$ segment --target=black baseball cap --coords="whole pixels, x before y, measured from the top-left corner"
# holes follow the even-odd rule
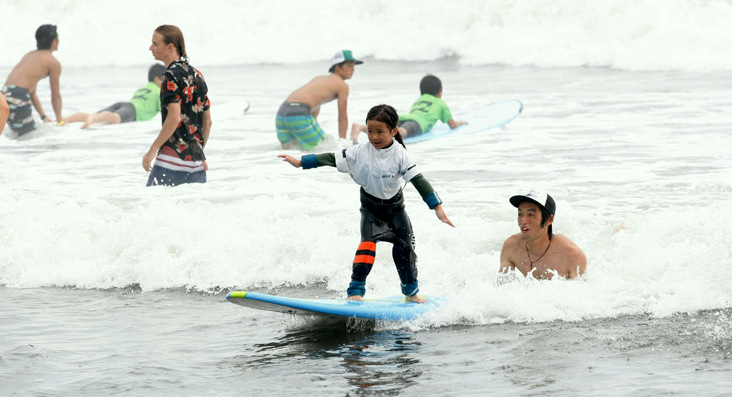
[[[551,214],[555,214],[556,209],[556,205],[554,200],[549,194],[532,189],[526,194],[512,196],[509,200],[512,205],[518,208],[522,202],[531,202],[536,204],[547,211]]]

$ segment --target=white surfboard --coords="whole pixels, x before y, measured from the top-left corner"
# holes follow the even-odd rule
[[[407,144],[421,142],[442,137],[472,134],[481,132],[506,125],[520,115],[523,109],[523,104],[518,100],[512,99],[494,103],[474,111],[454,117],[457,120],[469,122],[467,124],[451,130],[448,125],[438,122],[431,131],[415,136],[409,136],[403,140]]]

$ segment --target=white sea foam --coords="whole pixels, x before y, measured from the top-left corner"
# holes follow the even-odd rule
[[[406,193],[408,210],[416,231],[421,287],[426,294],[447,296],[451,303],[428,322],[439,324],[569,320],[649,313],[656,316],[730,306],[732,268],[730,187],[730,102],[726,93],[705,79],[671,73],[650,74],[586,69],[481,68],[423,64],[405,68],[393,63],[373,62],[360,66],[351,83],[350,120],[360,120],[374,102],[390,102],[403,109],[416,97],[416,84],[424,70],[436,71],[445,84],[446,99],[456,115],[488,102],[514,97],[524,100],[524,114],[502,129],[461,139],[446,139],[409,146],[410,152],[445,201],[445,210],[458,227],[452,230],[439,222],[410,186]],[[349,282],[351,260],[358,242],[358,189],[347,176],[329,168],[307,171],[292,168],[275,158],[280,151],[273,130],[273,115],[286,92],[322,69],[316,64],[273,67],[211,67],[204,69],[212,92],[214,128],[207,151],[210,167],[208,184],[173,188],[146,188],[140,158],[159,129],[159,120],[103,127],[91,131],[47,126],[33,139],[13,140],[0,136],[0,157],[3,163],[0,186],[0,285],[21,288],[59,286],[106,289],[138,284],[143,291],[184,288],[206,291],[228,288],[306,287],[338,297]],[[547,189],[559,203],[555,231],[570,236],[588,254],[589,272],[585,281],[539,281],[522,279],[500,284],[496,274],[502,241],[517,229],[508,196],[531,186]],[[92,111],[129,96],[145,77],[145,68],[71,68],[65,71],[64,100],[67,111]],[[396,295],[399,289],[388,243],[379,244],[376,265],[368,281],[368,296]],[[336,126],[336,108],[332,104],[324,106],[319,119],[330,135]],[[41,83],[38,91],[47,108],[48,87]],[[338,148],[333,139],[323,150]]]
[[[463,65],[496,65],[556,67],[597,66],[636,70],[720,71],[732,68],[727,58],[728,38],[732,36],[732,5],[727,1],[666,0],[591,2],[579,0],[520,1],[510,0],[486,1],[473,0],[439,1],[407,0],[402,1],[372,0],[246,1],[224,0],[204,3],[188,0],[150,2],[142,0],[115,2],[85,2],[70,0],[5,0],[0,5],[3,41],[0,67],[10,67],[27,51],[35,47],[34,30],[42,23],[58,24],[61,41],[58,57],[68,66],[134,66],[147,64],[150,58],[148,49],[153,29],[163,23],[178,24],[184,32],[190,57],[198,65],[287,64],[318,61],[325,63],[336,49],[350,48],[361,58],[394,61],[425,61],[456,56]]]
[[[159,120],[98,128],[92,131],[44,126],[32,139],[12,140],[0,136],[0,285],[22,288],[61,286],[106,289],[138,284],[143,291],[177,288],[214,291],[220,288],[316,287],[334,296],[342,293],[349,280],[352,257],[358,241],[358,189],[347,177],[329,169],[304,172],[280,163],[272,126],[276,108],[289,91],[319,72],[335,48],[350,48],[367,59],[350,82],[349,115],[359,122],[373,104],[387,102],[403,111],[415,99],[419,77],[435,71],[444,81],[445,98],[456,115],[508,97],[523,100],[525,113],[503,129],[462,139],[427,142],[408,148],[439,193],[456,230],[439,223],[409,186],[406,197],[417,238],[421,287],[425,294],[446,295],[451,302],[430,321],[438,324],[568,320],[650,313],[654,316],[731,306],[732,260],[730,138],[731,114],[729,65],[722,56],[729,35],[730,3],[677,1],[587,3],[579,1],[512,2],[334,2],[214,2],[192,13],[193,6],[173,8],[168,4],[139,2],[7,1],[0,3],[3,37],[0,76],[4,76],[23,53],[34,46],[33,32],[39,23],[58,23],[62,42],[64,112],[93,111],[128,97],[143,81],[152,58],[147,50],[152,29],[163,22],[182,26],[193,63],[204,71],[211,91],[214,128],[207,152],[210,162],[209,184],[146,190],[140,160],[159,128]],[[496,276],[501,243],[517,229],[508,196],[528,187],[546,188],[559,202],[555,231],[569,236],[588,253],[589,273],[582,282],[518,280],[500,284]],[[370,297],[399,293],[388,244],[380,244],[368,287]],[[323,106],[319,120],[330,135],[336,127],[336,109],[332,104]],[[605,66],[643,71],[631,72],[602,68],[539,68],[518,66]],[[38,93],[49,110],[47,83],[41,82]],[[439,60],[403,64],[396,60]],[[333,139],[322,151],[339,147]],[[321,16],[303,11],[319,7]],[[671,69],[683,72],[647,72]]]

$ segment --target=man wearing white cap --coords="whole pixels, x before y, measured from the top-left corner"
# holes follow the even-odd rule
[[[551,279],[555,273],[560,277],[574,278],[585,273],[586,269],[586,257],[584,253],[577,245],[564,235],[552,235],[552,225],[556,209],[556,205],[551,195],[531,189],[528,193],[511,197],[509,201],[518,209],[518,225],[520,229],[520,233],[510,236],[504,243],[501,253],[499,272],[505,273],[510,270],[517,269],[526,276],[530,273],[537,279]]]
[[[279,108],[276,118],[277,137],[284,150],[299,147],[305,150],[312,150],[324,137],[324,132],[317,122],[317,118],[321,105],[337,98],[338,110],[339,137],[345,139],[348,126],[347,103],[349,88],[345,81],[352,78],[356,65],[364,62],[356,60],[350,50],[343,50],[338,52],[332,57],[328,75],[317,76],[305,85],[297,89],[290,94]]]

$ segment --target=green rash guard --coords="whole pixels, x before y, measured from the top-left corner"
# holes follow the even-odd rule
[[[136,117],[135,121],[143,121],[152,119],[161,110],[160,93],[160,87],[153,82],[149,82],[147,85],[137,90],[130,101],[135,109]]]
[[[427,179],[420,173],[413,178],[410,181],[419,193],[424,201],[429,194],[434,192],[433,188]],[[317,166],[327,166],[336,167],[335,153],[330,153],[324,153],[316,155],[317,161]]]
[[[409,114],[399,116],[399,121],[404,121],[413,120],[419,124],[423,133],[429,132],[434,126],[438,119],[444,123],[454,118],[446,104],[442,99],[429,94],[424,94],[411,106]]]

